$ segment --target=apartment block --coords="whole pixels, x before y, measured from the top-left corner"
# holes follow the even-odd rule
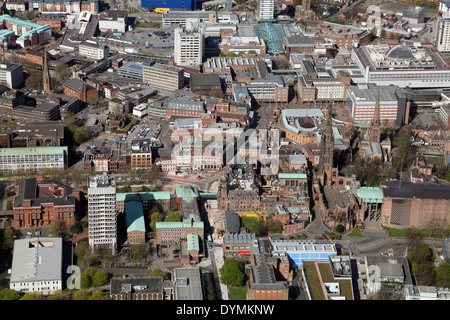
[[[117,229],[116,206],[116,189],[115,182],[106,174],[98,175],[89,180],[88,197],[89,240],[89,244],[93,252],[95,249],[102,248],[111,249],[113,253],[117,247]]]
[[[259,0],[257,6],[257,17],[259,21],[269,20],[269,21],[274,19],[274,0]]]

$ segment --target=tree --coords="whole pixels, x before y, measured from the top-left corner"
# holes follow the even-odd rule
[[[92,278],[88,275],[84,273],[83,272],[80,276],[80,284],[82,289],[87,289],[92,287],[93,283]]]
[[[2,288],[4,289],[0,289],[0,300],[19,300],[21,296],[20,292],[7,288]]]
[[[225,260],[224,265],[220,269],[220,281],[224,284],[232,286],[243,286],[245,279],[244,267],[243,263],[235,259],[230,258]]]
[[[159,276],[166,280],[168,279],[168,277],[167,272],[164,271],[160,269],[156,268],[154,270],[153,268],[150,274],[150,276],[154,277]]]
[[[441,287],[446,287],[446,288],[450,287],[450,263],[441,263],[437,266],[436,271],[436,286]]]
[[[70,77],[71,73],[71,72],[70,68],[66,65],[64,64],[60,64],[62,65],[58,65],[55,69],[54,72],[60,82],[62,82],[66,79]]]
[[[420,263],[422,264],[418,264],[414,274],[416,279],[417,285],[430,286],[434,285],[435,275],[435,271],[433,267],[430,263]]]
[[[98,270],[93,277],[93,283],[95,287],[106,285],[109,281],[109,276],[106,271],[102,270]]]
[[[103,300],[101,299],[105,296],[99,291],[97,291],[93,293],[88,299],[89,300]]]
[[[35,292],[28,292],[24,294],[20,300],[45,300],[45,298],[43,294]]]
[[[80,289],[75,292],[72,298],[74,300],[88,300],[91,296],[90,292],[85,289]]]
[[[82,232],[83,230],[83,229],[82,225],[80,221],[76,221],[71,225],[70,230],[70,232],[73,234],[78,234]]]
[[[180,222],[182,217],[181,218],[181,213],[177,212],[173,213],[172,213],[167,216],[164,220],[166,222]]]
[[[28,76],[28,77],[25,82],[26,87],[28,87],[34,90],[42,90],[42,83],[40,79],[37,76],[33,75]]]
[[[134,261],[142,261],[145,257],[147,253],[147,248],[145,244],[141,244],[143,245],[137,245],[132,247],[131,254],[131,260]]]
[[[163,215],[160,212],[156,211],[151,214],[151,219],[150,226],[151,230],[155,232],[156,230],[156,223],[159,222],[163,221],[164,219]]]

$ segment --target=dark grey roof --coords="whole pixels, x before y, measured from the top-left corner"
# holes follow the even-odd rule
[[[411,198],[434,199],[450,199],[450,185],[430,184],[425,184],[405,182],[400,183],[399,181],[386,181],[381,183],[382,189],[383,189],[384,197],[399,198]]]
[[[163,292],[163,277],[146,277],[144,278],[112,278],[110,285],[111,290],[111,294],[120,294],[131,291],[135,293],[158,293]]]
[[[233,211],[225,211],[225,215],[227,230],[230,233],[239,233],[241,225],[241,223],[239,215]]]
[[[190,80],[191,82],[191,86],[221,86],[221,82],[220,77],[218,74],[200,74],[202,73],[197,74],[193,73]]]
[[[72,195],[73,189],[70,187],[66,186],[53,182],[44,181],[43,183],[56,185],[64,190],[64,195],[61,197],[39,197],[38,192],[38,186],[39,182],[37,182],[36,178],[29,178],[25,179],[18,179],[16,182],[16,186],[18,186],[18,194],[14,197],[13,206],[16,207],[22,207],[23,201],[26,200],[31,200],[31,207],[41,206],[42,203],[53,203],[56,205],[71,205],[75,204],[75,199]]]

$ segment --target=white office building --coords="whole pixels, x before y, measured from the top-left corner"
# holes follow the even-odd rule
[[[259,21],[269,20],[273,20],[274,18],[274,0],[259,0],[257,6],[257,16]]]
[[[287,256],[291,262],[292,267],[303,267],[303,261],[328,261],[330,256],[333,256],[337,254],[337,250],[335,244],[324,241],[296,240],[280,240],[270,239],[272,250],[272,256],[277,257],[282,257]]]
[[[204,47],[204,36],[200,30],[190,30],[178,28],[174,30],[174,61],[176,65],[183,66],[199,66],[203,63]]]
[[[89,180],[88,197],[89,240],[89,244],[92,250],[103,248],[110,249],[114,252],[117,246],[117,229],[116,206],[116,189],[115,182],[105,173],[102,175],[98,175]]]
[[[18,64],[8,63],[4,63],[0,64],[0,83],[4,84],[5,85],[9,88],[11,89],[16,88],[22,85],[24,82],[23,68],[22,65]]]
[[[30,292],[37,292],[45,294],[51,294],[58,290],[62,290],[62,271],[63,251],[62,238],[36,237],[17,240],[14,241],[13,258],[12,263],[10,283],[10,289],[25,293]]]
[[[66,168],[68,161],[68,155],[67,146],[60,147],[30,147],[8,148],[0,148],[0,175],[9,172],[15,173],[16,172],[25,172],[29,171],[38,173],[45,169],[59,170],[63,170]]]
[[[450,52],[450,12],[444,12],[438,19],[437,23],[436,42],[436,46],[439,51],[444,52]]]
[[[79,54],[88,58],[99,60],[103,59],[108,58],[109,54],[109,47],[107,46],[89,42],[84,42],[79,45]]]

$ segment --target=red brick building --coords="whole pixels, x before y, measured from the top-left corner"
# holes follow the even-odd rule
[[[77,210],[81,199],[81,193],[70,188],[56,183],[39,180],[35,178],[21,179],[16,182],[16,195],[13,200],[13,224],[14,228],[23,228],[38,227],[56,222],[58,226],[69,226],[75,222]]]
[[[71,79],[66,80],[62,85],[63,94],[69,96],[75,97],[82,101],[86,103],[91,103],[95,102],[99,100],[99,91],[93,87],[78,79],[74,78],[69,78]]]
[[[288,300],[289,294],[289,289],[287,281],[284,279],[277,279],[275,273],[275,269],[272,265],[268,264],[265,256],[261,254],[253,255],[253,264],[249,276],[247,296],[247,300]]]

